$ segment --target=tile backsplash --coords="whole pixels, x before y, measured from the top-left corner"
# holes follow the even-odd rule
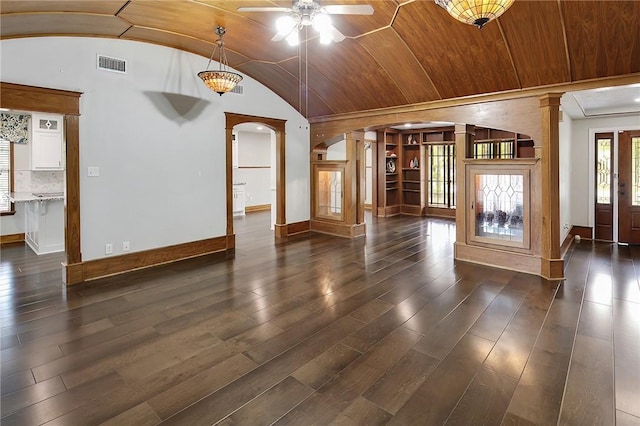
[[[60,192],[64,190],[64,171],[39,171],[15,170],[14,175],[14,192]]]

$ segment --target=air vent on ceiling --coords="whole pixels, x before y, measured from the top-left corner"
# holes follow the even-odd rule
[[[234,93],[238,94],[243,95],[243,86],[239,85],[236,85],[230,92],[230,93]]]
[[[114,58],[98,54],[97,57],[97,68],[103,70],[125,74],[127,73],[127,61],[122,59]]]

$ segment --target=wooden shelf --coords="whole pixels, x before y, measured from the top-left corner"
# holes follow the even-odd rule
[[[418,180],[406,180],[406,179],[402,181],[405,183],[414,183],[418,184],[421,182]]]
[[[404,192],[409,192],[420,193],[420,190],[418,189],[403,189]]]

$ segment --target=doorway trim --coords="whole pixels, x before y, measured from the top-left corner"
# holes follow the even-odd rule
[[[613,160],[612,164],[613,168],[613,178],[612,187],[618,188],[618,153],[619,133],[627,131],[637,130],[639,126],[621,126],[617,127],[589,128],[588,151],[589,172],[588,199],[589,206],[588,213],[588,225],[592,231],[592,238],[595,238],[595,178],[595,142],[596,134],[601,133],[613,133],[613,147],[612,152]],[[613,242],[618,243],[618,196],[617,189],[613,189]]]
[[[226,208],[227,224],[226,228],[227,248],[230,249],[235,248],[235,236],[233,222],[233,189],[232,134],[234,126],[244,123],[261,123],[268,127],[275,132],[276,140],[276,214],[275,231],[274,233],[276,238],[286,237],[288,234],[286,222],[286,183],[285,160],[286,132],[285,130],[286,120],[240,114],[235,113],[225,112],[226,122],[225,132],[226,136]]]
[[[65,262],[62,267],[63,275],[63,282],[69,283],[74,278],[67,275],[75,273],[67,266],[81,263],[80,228],[80,190],[79,185],[80,179],[79,146],[79,103],[82,93],[78,92],[38,87],[4,82],[0,82],[0,90],[2,94],[0,101],[0,106],[4,108],[34,112],[44,112],[64,115],[66,143],[65,158],[65,175],[64,224]]]

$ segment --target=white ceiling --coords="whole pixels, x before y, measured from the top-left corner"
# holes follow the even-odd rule
[[[561,103],[563,111],[574,119],[578,119],[603,116],[630,114],[640,114],[640,83],[632,85],[602,88],[565,93],[562,98]]]

